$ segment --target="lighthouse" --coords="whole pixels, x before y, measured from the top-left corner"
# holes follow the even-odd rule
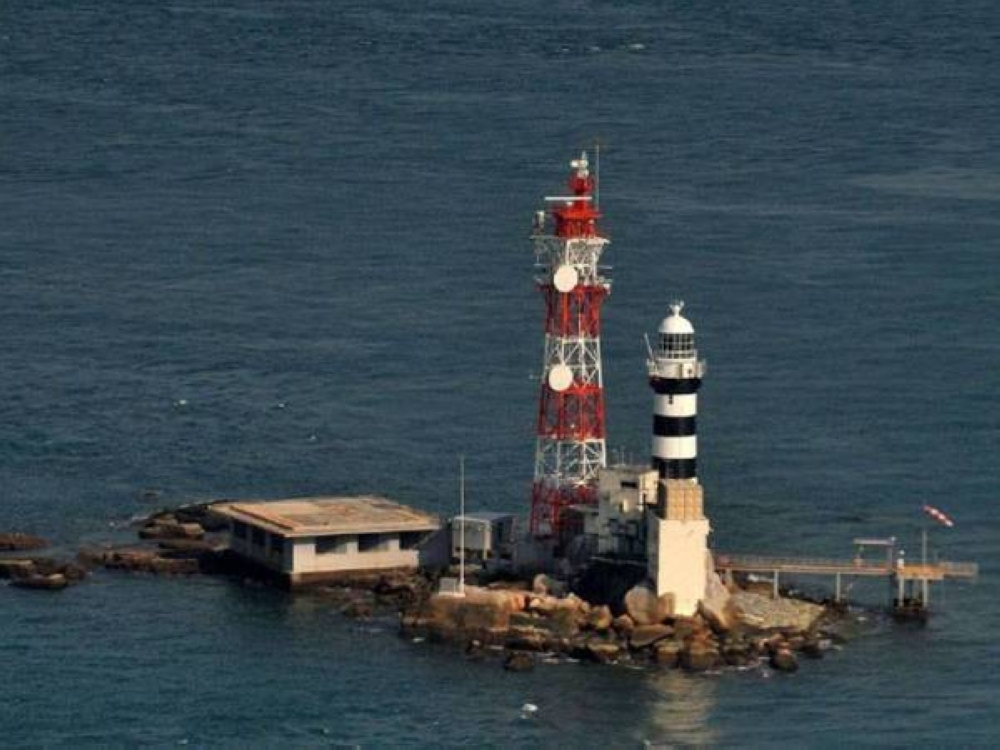
[[[697,438],[696,434],[697,396],[705,370],[705,361],[698,359],[693,327],[689,320],[682,316],[684,302],[675,302],[670,305],[671,313],[659,325],[657,347],[650,350],[647,364],[650,384],[654,392],[652,462],[663,479],[697,480]]]
[[[600,330],[602,304],[611,288],[599,262],[608,240],[598,231],[599,210],[596,204],[596,180],[585,152],[571,162],[567,194],[545,198],[548,208],[537,212],[532,237],[536,258],[536,282],[545,302],[544,347],[536,426],[536,451],[531,503],[530,531],[535,538],[558,538],[566,529],[566,508],[596,504],[597,473],[606,464],[605,419]]]
[[[650,345],[647,371],[653,392],[652,465],[659,473],[657,502],[647,517],[647,575],[654,585],[657,596],[671,598],[674,615],[690,616],[694,614],[705,595],[709,575],[713,573],[707,542],[711,528],[704,511],[703,491],[697,476],[697,439],[696,434],[697,396],[706,368],[705,361],[698,359],[693,326],[682,314],[683,302],[670,304],[670,313],[660,324],[655,348]]]

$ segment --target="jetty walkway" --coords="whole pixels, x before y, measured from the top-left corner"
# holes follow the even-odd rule
[[[835,580],[835,601],[842,601],[842,577],[882,577],[896,584],[896,607],[905,600],[905,585],[920,583],[922,587],[921,603],[925,606],[928,601],[928,584],[949,578],[962,579],[975,579],[978,575],[978,565],[974,563],[939,561],[931,563],[912,563],[899,564],[892,559],[891,555],[882,561],[865,560],[857,556],[851,559],[778,557],[747,554],[716,553],[714,557],[716,570],[729,578],[735,572],[768,575],[772,578],[774,595],[778,594],[779,582],[782,574],[833,576]]]

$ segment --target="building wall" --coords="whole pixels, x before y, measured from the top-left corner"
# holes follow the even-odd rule
[[[294,553],[292,573],[308,573],[371,570],[417,567],[419,563],[419,548],[401,549],[399,532],[342,536],[335,539],[328,537],[294,539]]]
[[[709,520],[665,520],[650,512],[648,519],[648,573],[658,596],[669,593],[674,596],[674,615],[692,616],[697,610],[699,602],[705,596],[708,571],[707,541],[710,530]]]

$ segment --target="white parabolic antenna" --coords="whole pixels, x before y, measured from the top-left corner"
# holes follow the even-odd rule
[[[553,391],[560,392],[567,390],[572,385],[573,379],[573,375],[571,370],[567,365],[559,363],[553,366],[549,371],[547,380],[549,386]]]
[[[553,281],[555,288],[562,293],[567,293],[573,290],[577,285],[579,278],[576,269],[570,265],[561,265],[554,274]]]

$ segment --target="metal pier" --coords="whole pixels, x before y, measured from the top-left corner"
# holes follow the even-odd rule
[[[890,550],[884,561],[866,561],[859,555],[850,559],[775,557],[757,555],[716,553],[714,557],[717,571],[728,579],[736,572],[768,575],[772,578],[773,594],[777,598],[781,574],[793,574],[817,576],[832,576],[834,580],[834,601],[844,601],[842,581],[844,577],[882,577],[891,584],[893,610],[900,614],[912,613],[919,616],[924,613],[929,602],[930,583],[943,581],[947,578],[962,579],[975,579],[978,575],[978,565],[974,563],[940,561],[932,563],[904,563],[900,560],[894,560]]]

